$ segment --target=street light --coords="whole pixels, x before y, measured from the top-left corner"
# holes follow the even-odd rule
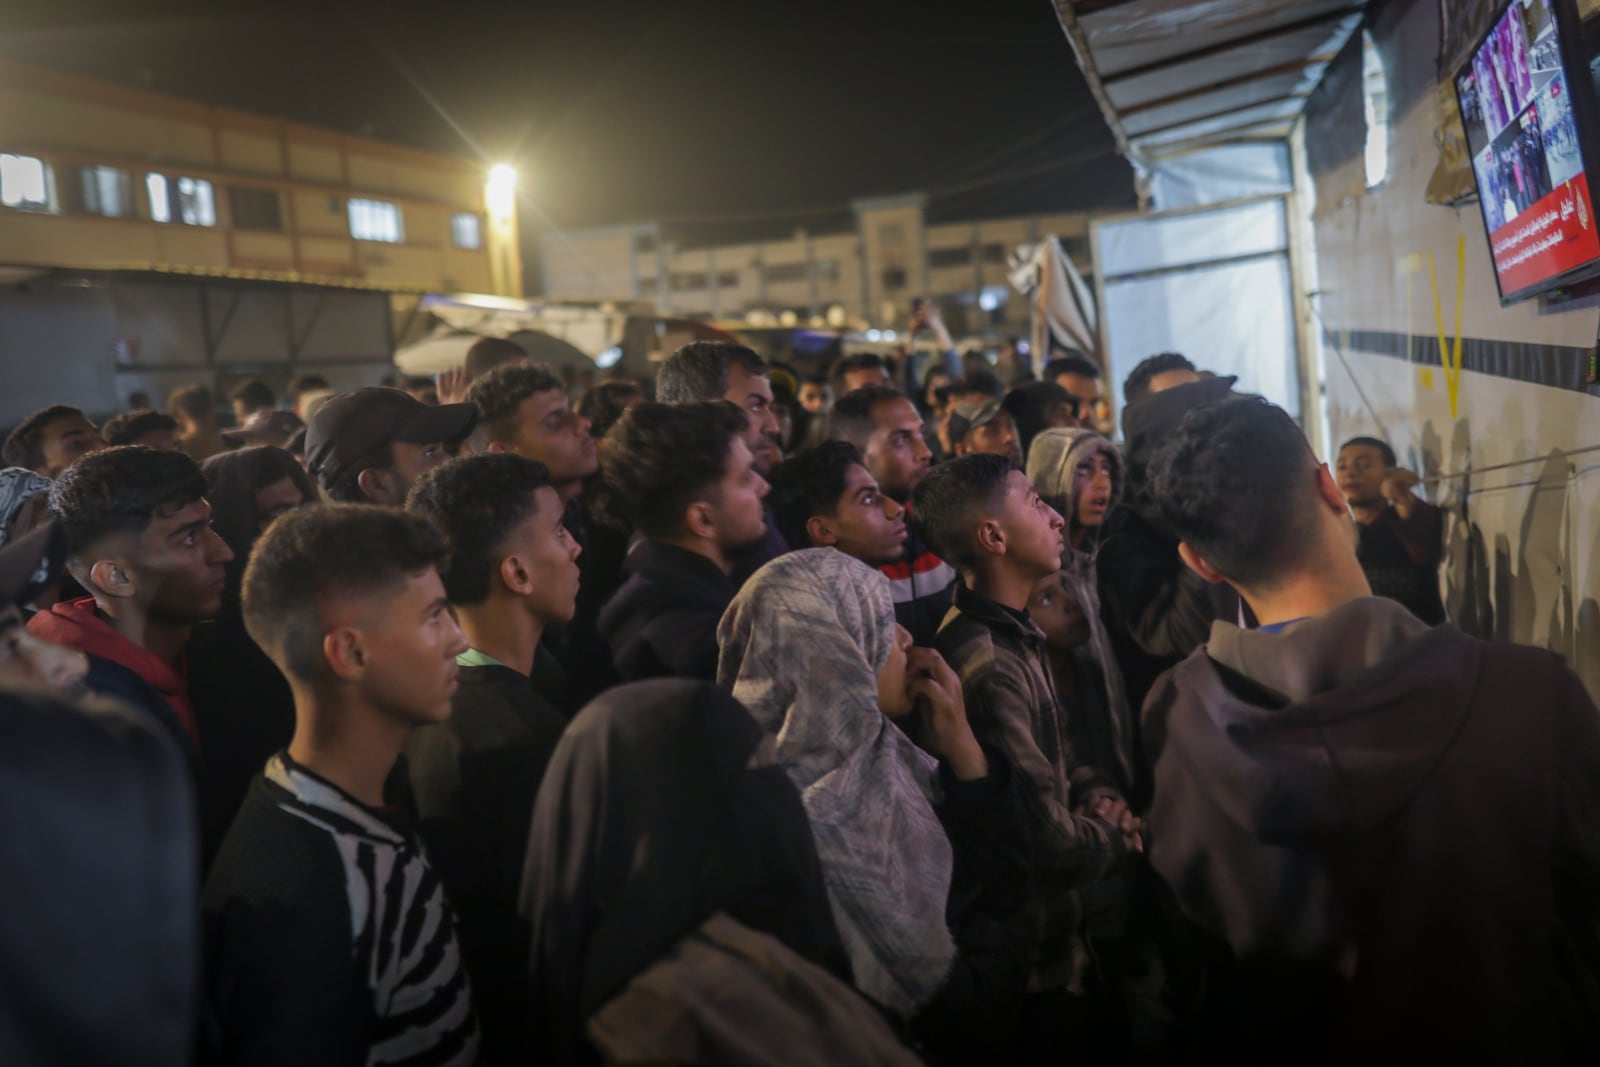
[[[516,172],[512,166],[503,163],[494,165],[489,172],[486,187],[486,204],[492,217],[501,220],[512,218],[515,210]]]

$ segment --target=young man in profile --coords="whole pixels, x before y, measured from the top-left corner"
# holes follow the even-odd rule
[[[748,418],[742,435],[752,456],[755,472],[764,480],[784,457],[780,424],[774,406],[774,396],[767,364],[756,352],[744,346],[728,342],[702,341],[683,346],[662,363],[657,376],[656,401],[669,404],[725,400],[739,408]],[[763,564],[790,550],[769,510],[765,513],[766,533],[762,540],[742,551],[733,569],[734,582],[739,585]]]
[[[1145,705],[1145,736],[1154,759],[1152,862],[1191,919],[1228,949],[1211,1015],[1216,1056],[1244,1062],[1299,1059],[1311,1048],[1332,1062],[1596,1062],[1600,1004],[1592,946],[1600,878],[1600,715],[1578,678],[1550,651],[1471,638],[1448,624],[1431,628],[1393,601],[1370,595],[1345,497],[1288,415],[1258,397],[1234,397],[1192,412],[1156,459],[1153,482],[1160,506],[1179,536],[1183,561],[1207,582],[1226,582],[1249,603],[1261,625],[1254,631],[1216,620],[1206,644],[1161,678]]]
[[[19,467],[53,480],[81,456],[109,447],[98,429],[79,408],[59,403],[29,415],[11,431],[0,450],[6,466]]]
[[[66,532],[69,571],[90,596],[58,604],[34,616],[27,626],[33,635],[89,654],[88,688],[139,705],[170,728],[192,758],[198,754],[200,741],[185,668],[184,651],[194,624],[213,618],[221,609],[226,566],[234,554],[210,525],[211,508],[204,498],[206,483],[197,463],[182,453],[129,445],[89,454],[64,472],[51,490],[51,509]]]
[[[444,540],[427,521],[398,509],[330,504],[292,512],[277,520],[255,547],[244,581],[243,610],[248,632],[284,673],[295,695],[294,739],[256,778],[211,870],[203,898],[208,1050],[218,1062],[264,1064],[475,1064],[481,1039],[449,905],[416,833],[385,799],[384,786],[412,729],[448,718],[466,641],[452,615],[438,569],[445,557]]]
[[[1040,499],[1028,479],[1003,456],[979,453],[948,461],[927,474],[913,496],[914,521],[934,548],[957,565],[963,577],[934,646],[961,678],[970,720],[978,740],[1005,753],[1023,774],[1034,818],[1036,883],[1028,901],[1036,935],[1030,991],[1045,996],[1033,1002],[1033,1015],[1056,1018],[1070,1013],[1087,969],[1080,891],[1111,873],[1128,848],[1138,848],[1139,824],[1104,774],[1078,763],[1067,742],[1045,636],[1026,610],[1039,581],[1059,570],[1064,541],[1065,520]],[[1065,1034],[1041,1038],[1049,1049]]]
[[[736,559],[767,536],[764,498],[769,490],[745,441],[746,415],[725,401],[668,405],[649,402],[633,405],[608,435],[603,474],[608,487],[645,538],[630,550],[625,566],[626,580],[599,613],[599,634],[609,643],[617,676],[624,681],[666,676],[715,680],[718,652],[715,628],[737,589],[732,576]]]
[[[473,382],[465,398],[478,409],[478,422],[466,442],[472,453],[512,453],[545,465],[551,482],[564,507],[582,493],[584,481],[596,472],[599,464],[596,445],[587,420],[573,412],[563,385],[546,367],[514,364],[499,366]]]
[[[789,544],[804,547],[833,547],[872,566],[881,567],[898,561],[904,554],[908,534],[904,507],[885,493],[864,465],[858,450],[846,441],[829,441],[782,464],[774,471],[771,498],[777,501],[772,508]]]
[[[567,721],[538,690],[534,668],[546,629],[572,618],[579,586],[579,547],[564,527],[561,500],[546,466],[518,455],[495,452],[459,458],[424,475],[411,492],[406,509],[432,522],[444,534],[449,556],[441,578],[470,647],[455,658],[460,670],[449,720],[417,728],[405,745],[409,782],[430,857],[459,916],[461,946],[476,991],[490,1062],[526,1060],[532,1049],[523,1021],[528,944],[519,936],[517,898],[532,809],[544,770]]]
[[[923,437],[923,420],[909,398],[887,386],[868,386],[840,397],[830,414],[830,438],[854,445],[861,454],[865,468],[885,495],[908,508],[915,488],[930,469],[932,454]],[[916,645],[930,648],[951,602],[951,589],[959,579],[957,573],[923,542],[912,524],[901,557],[879,567],[890,583],[897,621],[910,632]]]

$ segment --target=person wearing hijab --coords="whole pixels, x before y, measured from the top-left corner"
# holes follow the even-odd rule
[[[202,463],[213,527],[234,553],[226,569],[222,609],[212,624],[194,629],[188,652],[190,688],[205,758],[200,787],[203,853],[207,860],[214,854],[245,797],[250,782],[272,755],[287,745],[294,730],[293,698],[287,681],[244,629],[240,596],[244,571],[257,539],[279,514],[318,500],[308,475],[289,452],[268,445],[220,453]]]
[[[21,467],[8,467],[0,471],[0,547],[12,539],[21,537],[48,519],[48,494],[51,483],[47,478]]]
[[[774,763],[766,734],[726,692],[708,683],[674,679],[634,683],[610,690],[579,713],[553,753],[535,806],[522,885],[521,912],[532,928],[530,1027],[554,1065],[606,1062],[913,1064],[871,1005],[848,987],[851,969],[832,917],[804,806],[782,768]]]
[[[910,648],[910,634],[896,623],[887,581],[877,569],[829,547],[791,552],[760,569],[735,598],[719,626],[719,678],[774,741],[776,758],[800,791],[817,845],[830,902],[860,990],[895,1017],[915,1023],[932,1020],[946,1033],[985,1026],[991,1054],[1006,1035],[1001,1016],[1027,977],[1026,926],[1004,924],[1020,913],[1027,877],[1024,817],[1009,763],[977,742],[966,720],[960,681],[935,651]],[[920,702],[934,759],[919,749],[890,718],[911,714]]]
[[[1144,811],[1150,798],[1150,775],[1139,744],[1138,721],[1129,706],[1099,600],[1096,561],[1105,521],[1118,504],[1125,478],[1122,455],[1108,439],[1088,429],[1048,429],[1039,434],[1029,455],[1027,474],[1043,500],[1068,520],[1061,570],[1038,584],[1027,610],[1045,633],[1051,667],[1063,707],[1066,734],[1075,753],[1116,785],[1136,812]],[[1085,1020],[1092,1049],[1116,1048],[1113,1058],[1152,1054],[1166,1037],[1171,1023],[1170,1009],[1161,1003],[1168,970],[1161,951],[1165,920],[1156,899],[1162,894],[1141,857],[1131,857],[1126,869],[1085,888],[1086,933],[1098,962]]]
[[[1068,520],[1060,574],[1055,577],[1058,601],[1064,591],[1076,604],[1089,631],[1084,654],[1052,655],[1053,666],[1064,695],[1071,693],[1073,706],[1067,710],[1067,732],[1078,757],[1108,775],[1132,804],[1145,784],[1137,773],[1137,725],[1125,695],[1121,674],[1100,609],[1096,563],[1103,524],[1120,499],[1124,481],[1123,457],[1109,440],[1091,430],[1050,428],[1040,433],[1033,443],[1026,474],[1043,500]]]

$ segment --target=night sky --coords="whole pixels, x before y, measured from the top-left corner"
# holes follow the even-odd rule
[[[859,0],[816,0],[803,4],[686,0],[493,4],[480,1],[303,3],[250,0],[67,0],[28,4],[7,0],[0,23],[0,56],[445,152],[516,164],[523,178],[525,223],[576,227],[656,218],[674,224],[682,236],[722,240],[832,226],[853,197],[922,189],[932,194],[931,217],[955,219],[1132,203],[1131,180],[1082,81],[1048,0],[996,0],[950,8]]]

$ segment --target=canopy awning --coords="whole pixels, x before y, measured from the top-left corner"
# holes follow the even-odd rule
[[[1329,63],[1359,26],[1365,4],[1356,0],[1055,0],[1058,17],[1122,152],[1135,163],[1148,165],[1168,156],[1215,145],[1285,137]]]

